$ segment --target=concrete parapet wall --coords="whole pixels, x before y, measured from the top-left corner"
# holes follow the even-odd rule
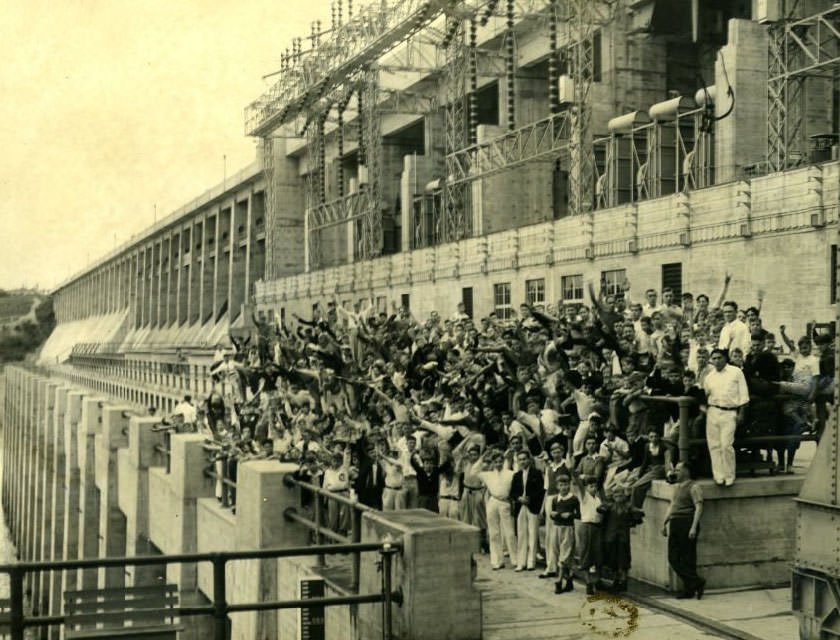
[[[777,476],[739,479],[732,487],[722,489],[709,480],[700,481],[704,499],[698,546],[698,572],[706,579],[708,589],[723,588],[771,586],[787,583],[790,579],[790,567],[793,560],[796,535],[795,497],[799,494],[803,479],[797,476]],[[654,481],[644,506],[645,516],[643,524],[633,529],[631,534],[632,564],[630,575],[635,578],[667,589],[678,590],[681,586],[678,578],[669,570],[667,539],[662,534],[663,523],[675,487],[664,481]]]

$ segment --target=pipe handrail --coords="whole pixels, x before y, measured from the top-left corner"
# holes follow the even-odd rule
[[[153,556],[95,558],[75,560],[23,562],[0,565],[0,573],[10,574],[10,609],[8,627],[12,640],[23,640],[26,627],[40,627],[67,623],[72,616],[63,615],[49,616],[26,616],[24,604],[24,578],[27,573],[42,571],[55,571],[109,567],[141,566],[209,562],[213,564],[213,590],[211,604],[159,609],[164,617],[213,615],[213,640],[227,639],[228,613],[334,606],[353,604],[383,603],[383,640],[391,640],[391,606],[395,603],[400,607],[403,601],[401,590],[392,590],[392,556],[404,549],[402,540],[385,540],[380,542],[357,543],[263,549],[243,551],[215,552]],[[267,601],[230,604],[226,601],[226,563],[239,560],[270,559],[307,556],[317,553],[321,555],[370,552],[377,551],[381,557],[381,590],[377,593],[349,595],[280,601]]]

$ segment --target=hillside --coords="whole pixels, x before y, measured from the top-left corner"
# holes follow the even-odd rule
[[[8,294],[4,295],[0,294],[0,324],[7,324],[18,320],[34,311],[34,306],[44,298],[35,294]]]
[[[46,297],[36,292],[23,290],[12,292],[0,291],[0,364],[7,362],[24,360],[29,354],[34,354],[47,338],[55,326],[55,320],[51,298]]]

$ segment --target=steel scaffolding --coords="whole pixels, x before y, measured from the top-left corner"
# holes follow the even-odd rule
[[[808,159],[806,131],[803,123],[806,83],[810,78],[825,77],[832,78],[840,68],[840,7],[836,3],[829,8],[808,17],[800,18],[789,16],[771,26],[769,30],[768,125],[768,163],[770,171],[781,171],[806,163]]]
[[[455,153],[470,146],[470,136],[468,116],[467,77],[469,65],[469,53],[465,41],[465,21],[451,15],[447,20],[447,31],[445,44],[446,60],[444,81],[445,85],[445,143],[446,153],[442,211],[444,217],[442,224],[444,242],[459,240],[470,235],[471,220],[468,214],[468,186],[453,179],[458,168]]]

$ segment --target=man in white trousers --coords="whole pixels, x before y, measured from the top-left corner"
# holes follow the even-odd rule
[[[529,570],[534,570],[536,561],[537,540],[539,525],[539,514],[542,509],[545,492],[544,485],[544,479],[541,473],[533,467],[531,456],[528,451],[519,451],[516,455],[516,461],[519,469],[514,475],[511,486],[510,496],[514,503],[514,517],[517,523],[517,537],[518,543],[516,571]]]
[[[747,384],[742,371],[736,367],[728,364],[724,350],[717,348],[712,351],[710,359],[713,368],[705,377],[703,385],[706,396],[706,434],[714,480],[718,486],[732,486],[736,477],[734,442],[736,427],[743,422],[749,399]]]
[[[511,486],[514,474],[513,470],[505,468],[504,457],[500,453],[490,462],[492,469],[479,472],[479,476],[483,481],[487,489],[486,510],[491,566],[495,570],[504,568],[504,560],[502,542],[509,553],[512,561],[517,550],[514,528],[514,522],[511,510],[510,497]]]

